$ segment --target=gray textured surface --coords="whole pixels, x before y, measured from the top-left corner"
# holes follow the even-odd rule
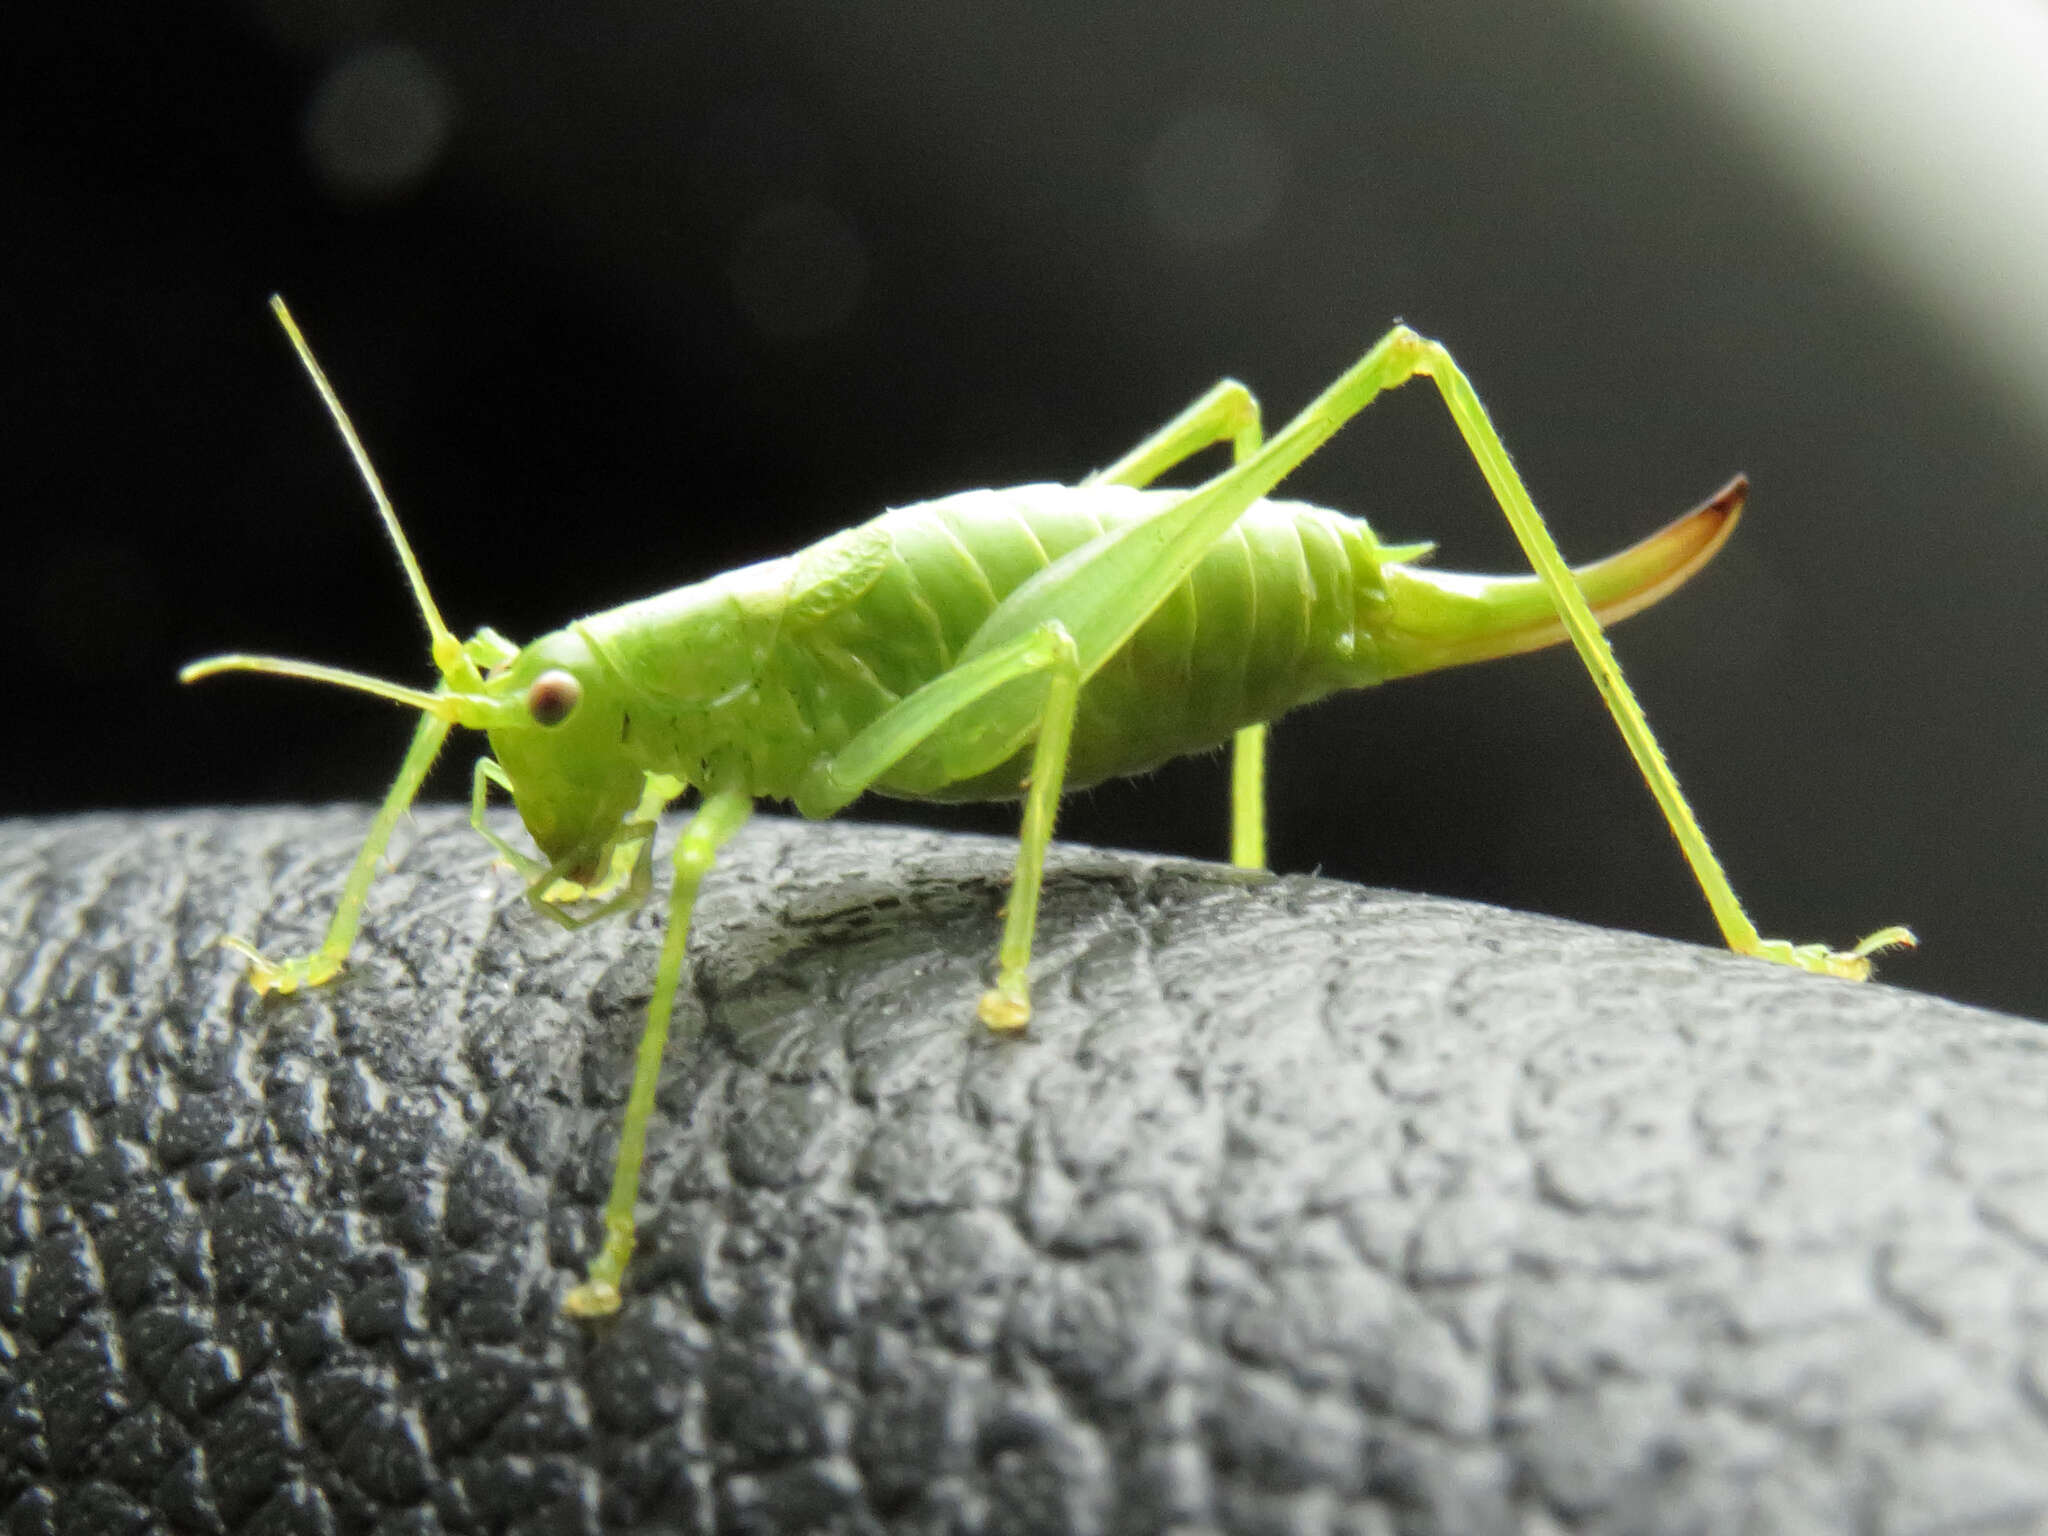
[[[0,823],[0,1529],[7,1531],[859,1530],[1688,1531],[2039,1529],[2048,1510],[2048,1033],[1893,989],[1820,981],[1707,951],[1452,903],[1066,849],[1049,882],[1038,1023],[1017,1043],[972,1026],[1007,862],[1001,845],[853,827],[757,823],[707,887],[686,1011],[704,1033],[672,1051],[627,1311],[596,1329],[555,1316],[588,1246],[657,941],[656,912],[573,936],[532,915],[452,813],[423,812],[376,892],[356,966],[327,992],[259,1003],[212,940],[224,927],[284,949],[315,938],[363,820],[344,811]]]

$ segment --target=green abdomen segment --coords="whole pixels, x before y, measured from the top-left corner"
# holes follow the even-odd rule
[[[1082,692],[1067,781],[1075,789],[1225,743],[1236,730],[1337,690],[1377,682],[1382,676],[1371,649],[1372,614],[1385,606],[1380,547],[1365,523],[1295,502],[1256,503]],[[839,718],[814,722],[825,739],[842,735],[953,665],[974,632],[1004,598],[1047,565],[1105,531],[1167,505],[1180,494],[1109,486],[1072,488],[1050,485],[968,493],[884,514],[894,556],[860,598],[795,637],[784,660],[802,672],[817,667],[844,686],[804,689]],[[884,780],[877,790],[942,801],[1016,797],[1029,753],[1022,753],[993,772],[937,790],[912,791]]]

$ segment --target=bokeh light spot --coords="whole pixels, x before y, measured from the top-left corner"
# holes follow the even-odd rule
[[[737,302],[763,335],[782,340],[805,339],[825,334],[844,324],[858,306],[867,276],[868,260],[865,245],[851,223],[835,209],[819,201],[808,199],[771,205],[746,222],[735,240],[728,270]]]
[[[1141,171],[1147,209],[1156,225],[1173,243],[1193,247],[1213,247],[1243,242],[1268,222],[1278,207],[1288,172],[1288,154],[1258,115],[1234,106],[1207,106],[1183,114],[1168,125],[1147,151]]]
[[[316,87],[306,109],[303,128],[306,150],[322,183],[337,196],[356,201],[389,201],[408,195],[432,173],[447,145],[453,118],[453,95],[442,73],[417,49],[389,43],[357,49],[334,64]]]

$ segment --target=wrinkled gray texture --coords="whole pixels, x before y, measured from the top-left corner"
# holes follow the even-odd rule
[[[658,941],[659,909],[572,935],[536,916],[455,813],[426,810],[396,844],[346,979],[314,995],[258,1001],[214,940],[224,929],[295,951],[316,940],[365,819],[349,810],[0,823],[0,1529],[15,1533],[698,1530],[1596,1532],[2036,1530],[2048,1517],[2048,1038],[2038,1027],[1887,988],[1822,981],[1711,951],[1439,900],[1067,848],[1055,855],[1041,937],[1038,1017],[1027,1039],[996,1040],[972,1024],[1008,870],[1005,844],[850,826],[757,821],[707,885],[653,1145],[641,1251],[619,1319],[588,1327],[555,1311],[589,1250]]]

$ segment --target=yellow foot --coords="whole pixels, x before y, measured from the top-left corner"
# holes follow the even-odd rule
[[[1872,973],[1871,956],[1883,950],[1917,946],[1917,939],[1910,929],[1902,926],[1892,926],[1873,933],[1847,952],[1834,951],[1821,944],[1796,945],[1784,940],[1760,940],[1750,953],[1773,962],[1792,965],[1812,973],[1857,981],[1867,980]]]
[[[630,1219],[622,1220],[608,1213],[605,1219],[606,1239],[599,1253],[590,1264],[585,1280],[570,1291],[563,1301],[563,1315],[588,1320],[614,1315],[622,1303],[620,1283],[634,1247],[635,1229]]]
[[[323,984],[340,972],[340,963],[318,954],[272,962],[246,941],[230,936],[219,941],[222,946],[240,955],[248,961],[247,980],[259,996],[273,992],[288,994],[303,986],[314,987]]]
[[[983,994],[978,1004],[978,1013],[981,1020],[990,1030],[1002,1034],[1022,1033],[1031,1018],[1031,1007],[1027,993],[1020,987],[1012,989],[1000,986]]]
[[[587,1280],[572,1289],[564,1300],[562,1308],[564,1315],[581,1320],[591,1320],[615,1314],[621,1307],[621,1296],[618,1287],[609,1281]]]

